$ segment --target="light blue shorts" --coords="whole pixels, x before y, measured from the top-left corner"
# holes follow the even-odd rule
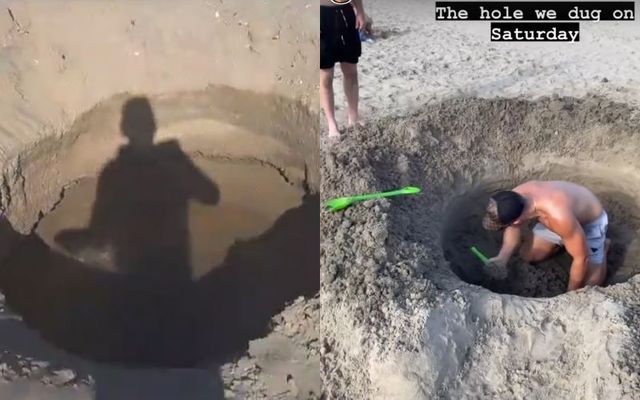
[[[605,243],[608,224],[608,214],[603,210],[602,214],[594,221],[588,224],[582,226],[590,252],[589,261],[594,264],[599,264],[603,262],[605,251]],[[563,244],[561,237],[547,228],[547,227],[540,223],[537,223],[533,229],[533,234],[549,242],[562,246]]]

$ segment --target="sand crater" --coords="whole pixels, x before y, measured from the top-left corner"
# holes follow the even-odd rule
[[[442,235],[442,245],[445,257],[456,275],[466,282],[483,286],[492,291],[499,293],[535,297],[551,297],[565,292],[572,258],[563,250],[547,261],[533,265],[526,263],[514,256],[508,267],[508,277],[503,280],[493,279],[483,271],[482,264],[468,249],[475,245],[489,257],[498,253],[502,242],[502,232],[488,232],[482,228],[481,222],[485,206],[490,194],[499,190],[507,190],[517,185],[522,181],[505,179],[473,182],[470,190],[453,198],[447,210]],[[640,198],[627,187],[628,176],[615,171],[594,167],[590,168],[550,163],[543,169],[529,169],[523,165],[523,170],[516,173],[527,176],[527,180],[566,180],[584,185],[594,192],[602,202],[610,218],[607,237],[612,240],[612,247],[609,253],[607,284],[624,282],[640,271],[635,260],[640,251],[637,239],[640,229]],[[525,229],[525,234],[530,234],[530,229]]]
[[[9,219],[2,225],[3,261],[0,286],[10,307],[24,318],[25,322],[57,347],[90,359],[134,365],[186,367],[212,361],[224,361],[245,350],[249,340],[265,336],[270,331],[270,319],[299,296],[313,296],[318,290],[318,214],[317,175],[307,172],[316,169],[317,151],[316,132],[299,132],[300,126],[312,127],[311,114],[302,106],[277,97],[220,88],[200,92],[152,97],[123,95],[112,98],[78,118],[72,129],[58,140],[45,141],[18,160],[9,174],[16,173],[21,177],[3,193]]]
[[[377,142],[366,149],[365,161],[351,161],[346,153],[344,159],[358,164],[363,171],[363,178],[353,183],[371,182],[368,188],[353,188],[353,192],[376,191],[411,185],[423,187],[423,195],[393,200],[389,213],[385,246],[388,253],[398,255],[401,248],[411,256],[424,252],[421,264],[429,277],[443,287],[457,287],[460,281],[483,286],[498,293],[535,297],[550,297],[563,293],[568,279],[569,255],[563,254],[535,267],[513,260],[510,276],[504,281],[488,280],[479,262],[468,249],[474,244],[489,256],[496,255],[502,239],[483,230],[480,222],[490,191],[515,187],[519,183],[532,179],[573,181],[589,188],[601,199],[610,217],[609,236],[613,241],[609,262],[608,285],[624,282],[639,272],[636,261],[640,255],[637,239],[640,228],[640,176],[632,150],[635,146],[636,112],[628,106],[597,97],[579,99],[554,97],[532,101],[509,99],[492,99],[460,98],[428,106],[412,115],[385,119],[374,128]],[[342,153],[336,153],[334,164],[341,160]]]
[[[326,304],[335,312],[322,314],[323,334],[330,347],[324,378],[325,386],[347,398],[403,396],[407,398],[461,398],[480,390],[488,396],[500,397],[513,383],[518,371],[526,371],[521,381],[523,393],[552,393],[556,397],[582,390],[583,379],[611,381],[612,393],[603,396],[618,397],[615,387],[627,374],[618,372],[637,358],[637,338],[632,327],[637,325],[637,245],[640,166],[637,158],[639,115],[636,108],[593,95],[580,99],[555,96],[535,100],[507,99],[457,98],[426,106],[410,115],[389,117],[349,134],[340,144],[324,152],[322,194],[328,198],[354,193],[381,191],[409,185],[422,187],[422,194],[371,202],[322,219],[323,256],[323,289]],[[532,271],[533,276],[510,277],[503,285],[485,281],[468,246],[475,245],[491,256],[497,250],[498,239],[482,229],[480,220],[489,192],[532,179],[564,179],[588,186],[601,198],[611,218],[609,235],[614,242],[608,286],[559,295],[567,265],[561,256],[545,267],[525,268],[515,260],[514,270]],[[548,371],[561,371],[566,379],[557,390],[539,392],[558,384],[557,375]],[[356,326],[365,339],[353,341],[353,329],[345,329],[345,321]],[[584,368],[595,359],[613,361]],[[613,343],[626,343],[615,351],[610,350]],[[590,391],[585,396],[601,397],[601,392]],[[371,366],[363,375],[362,364]]]

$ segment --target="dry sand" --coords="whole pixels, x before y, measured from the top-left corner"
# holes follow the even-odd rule
[[[393,1],[372,0],[365,3],[365,10],[373,19],[375,32],[378,37],[375,44],[363,44],[363,53],[359,67],[361,111],[364,120],[372,120],[392,114],[403,114],[427,103],[453,97],[466,96],[493,97],[498,96],[534,98],[551,94],[582,96],[588,93],[603,94],[626,102],[639,97],[636,69],[640,58],[640,50],[637,45],[640,35],[635,23],[601,22],[581,22],[581,41],[573,44],[533,43],[489,43],[489,22],[434,22],[434,1],[405,0]],[[336,67],[336,101],[338,122],[341,127],[346,126],[346,101],[341,88],[341,71]]]
[[[637,399],[640,392],[638,323],[640,319],[639,245],[640,165],[638,161],[639,98],[640,32],[632,23],[582,23],[581,42],[574,45],[490,44],[488,23],[434,23],[432,2],[407,1],[387,2],[373,0],[366,3],[376,29],[386,37],[364,47],[360,67],[362,108],[368,127],[347,131],[339,141],[322,146],[322,198],[384,190],[411,184],[423,187],[424,195],[371,202],[335,214],[323,212],[321,219],[321,299],[323,332],[322,371],[325,388],[329,398],[412,399]],[[480,228],[481,210],[491,190],[533,178],[575,180],[596,192],[611,215],[610,236],[614,241],[607,287],[562,294],[568,267],[565,255],[538,268],[513,260],[507,280],[492,280],[467,248],[475,244],[491,257],[500,241]]]
[[[172,399],[317,398],[320,392],[318,324],[318,228],[318,169],[317,112],[318,18],[316,4],[292,0],[262,1],[113,1],[105,2],[0,0],[0,159],[3,182],[0,192],[2,259],[0,330],[0,398],[22,400],[67,399]],[[149,103],[150,112],[132,117],[134,138],[145,146],[132,147],[124,137],[124,107],[134,95]],[[233,216],[234,228],[213,245],[210,241]],[[95,239],[109,239],[105,247],[93,246]]]

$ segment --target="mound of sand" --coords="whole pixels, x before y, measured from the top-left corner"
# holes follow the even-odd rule
[[[640,385],[638,352],[640,340],[636,327],[640,319],[638,232],[640,167],[638,159],[640,115],[637,109],[591,95],[583,99],[552,97],[536,101],[497,99],[459,98],[428,106],[407,117],[387,117],[365,128],[348,132],[340,143],[322,150],[322,197],[387,190],[408,185],[422,186],[423,195],[368,202],[339,213],[324,213],[321,222],[322,247],[321,296],[322,313],[321,329],[324,334],[322,369],[326,392],[337,398],[411,399],[448,398],[636,398]],[[611,212],[610,233],[616,243],[611,260],[610,286],[558,295],[566,283],[566,261],[561,257],[541,267],[532,267],[514,260],[507,280],[490,280],[467,247],[476,245],[488,255],[494,255],[500,239],[484,231],[479,223],[490,191],[532,178],[575,180],[593,189]]]

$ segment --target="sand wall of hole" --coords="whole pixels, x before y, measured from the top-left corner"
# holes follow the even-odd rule
[[[323,307],[337,311],[322,317],[322,327],[330,353],[326,356],[325,387],[335,395],[356,398],[464,398],[475,392],[480,397],[566,397],[566,393],[579,393],[582,398],[614,397],[631,398],[639,382],[636,364],[640,340],[633,327],[638,321],[638,253],[637,244],[640,162],[636,154],[640,146],[638,110],[593,95],[581,99],[552,97],[535,100],[458,98],[427,106],[411,115],[387,118],[349,135],[340,145],[323,151],[322,197],[383,190],[410,185],[421,186],[423,194],[367,203],[338,215],[328,214],[321,219]],[[490,191],[531,179],[565,179],[583,184],[599,195],[611,217],[609,232],[614,242],[608,286],[559,295],[567,260],[533,271],[513,265],[518,274],[505,283],[485,281],[475,258],[468,251],[468,245],[476,244],[489,255],[498,248],[499,238],[488,235],[479,224]],[[545,279],[544,270],[557,271],[557,279]],[[605,387],[585,386],[585,382],[607,382]]]
[[[183,151],[198,156],[209,157],[250,159],[269,164],[285,172],[288,179],[299,182],[306,181],[311,188],[317,187],[319,182],[317,152],[317,128],[312,124],[313,114],[302,105],[282,97],[239,90],[228,87],[213,87],[205,91],[153,97],[149,100],[157,123],[154,142],[178,138]],[[26,232],[35,224],[40,213],[47,212],[60,197],[62,190],[76,180],[94,175],[117,153],[118,147],[126,142],[120,128],[122,109],[125,103],[133,95],[121,94],[103,102],[78,118],[69,131],[58,137],[48,137],[9,162],[5,169],[6,182],[0,191],[5,212],[20,231]]]
[[[318,164],[317,115],[303,105],[278,96],[253,93],[225,87],[213,87],[204,91],[151,96],[119,94],[83,114],[63,136],[46,138],[12,162],[3,173],[2,205],[8,220],[3,221],[1,289],[9,305],[24,321],[56,346],[89,359],[139,365],[188,366],[203,362],[224,360],[244,350],[249,340],[267,335],[271,318],[299,296],[312,296],[318,291]]]

